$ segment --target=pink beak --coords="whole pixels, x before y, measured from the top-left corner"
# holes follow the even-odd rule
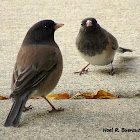
[[[56,30],[64,25],[65,24],[60,23],[56,23],[55,27],[55,31]]]
[[[86,24],[87,26],[88,27],[93,26],[92,21],[91,20],[87,20]]]

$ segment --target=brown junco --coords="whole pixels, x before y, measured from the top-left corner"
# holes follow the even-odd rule
[[[114,69],[112,64],[114,59],[115,54],[118,50],[121,52],[132,52],[132,50],[127,49],[119,47],[116,38],[110,33],[101,27],[97,22],[95,18],[89,17],[91,18],[86,18],[82,20],[81,27],[78,35],[76,39],[76,47],[78,50],[80,54],[89,64],[81,70],[80,72],[74,72],[76,73],[80,73],[80,75],[87,72],[88,71],[87,66],[90,64],[95,65],[101,65],[101,66],[110,64],[111,62],[112,68],[112,69],[110,73],[112,76],[114,73]]]
[[[13,100],[13,102],[14,102],[7,118],[4,125],[5,127],[12,126],[17,127],[19,124],[20,118],[23,110],[25,106],[27,100],[31,97],[40,96],[47,100],[50,105],[51,105],[52,109],[52,110],[56,110],[54,106],[49,102],[45,96],[53,90],[57,84],[61,75],[63,67],[63,62],[61,53],[59,48],[54,39],[54,34],[55,30],[59,28],[65,24],[55,23],[54,21],[50,20],[44,20],[37,23],[30,28],[26,35],[24,39],[17,57],[16,63],[14,69],[12,83],[12,92],[10,96]],[[64,110],[61,108],[57,110]]]

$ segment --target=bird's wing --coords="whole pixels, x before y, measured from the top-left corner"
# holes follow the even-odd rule
[[[118,44],[117,40],[112,34],[108,32],[108,34],[110,45],[111,45],[113,50],[117,50],[118,48]]]
[[[113,50],[117,50],[118,48],[118,44],[117,40],[111,33],[107,31],[103,28],[101,28],[103,32],[104,32],[106,36],[105,41],[108,40],[106,41],[110,43],[109,44],[112,48]]]
[[[16,96],[20,96],[25,93],[26,90],[31,89],[32,89],[42,82],[57,66],[57,57],[55,53],[55,48],[41,48],[34,50],[34,48],[31,49],[33,50],[24,49],[24,46],[23,49],[21,49],[17,58],[17,62],[15,66],[13,76],[12,87],[13,93],[12,91],[11,97],[16,98]],[[29,53],[27,53],[27,51],[32,51]]]

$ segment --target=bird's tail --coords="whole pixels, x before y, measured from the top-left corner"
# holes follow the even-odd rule
[[[134,52],[130,49],[128,49],[120,47],[118,48],[118,52],[122,53],[129,52]]]
[[[22,112],[28,98],[27,96],[25,97],[23,99],[23,97],[19,99],[14,101],[14,102],[7,118],[4,124],[5,127],[14,126],[12,127],[17,127],[19,123]]]

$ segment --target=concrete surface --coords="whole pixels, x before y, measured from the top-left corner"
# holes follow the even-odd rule
[[[62,76],[57,86],[52,93],[59,93],[68,92],[72,96],[79,92],[96,92],[101,89],[120,96],[120,99],[108,100],[87,100],[83,99],[73,100],[69,100],[51,101],[56,107],[61,106],[65,108],[65,112],[54,113],[50,114],[46,112],[49,108],[48,104],[46,104],[44,100],[29,100],[26,105],[32,104],[34,109],[22,115],[20,127],[18,128],[5,128],[3,125],[9,110],[12,104],[11,100],[0,101],[0,110],[1,114],[0,121],[0,140],[11,139],[33,139],[63,140],[67,139],[78,140],[86,139],[93,140],[121,140],[119,139],[126,140],[130,139],[133,140],[138,140],[140,136],[140,132],[121,132],[122,128],[131,129],[140,129],[140,109],[139,107],[140,101],[138,97],[140,94],[140,51],[139,47],[140,41],[140,4],[139,0],[132,1],[130,0],[99,0],[101,1],[93,0],[88,1],[82,0],[40,0],[42,1],[32,0],[27,1],[17,0],[12,1],[8,0],[0,0],[0,33],[0,96],[10,96],[10,88],[12,73],[16,57],[21,44],[28,29],[35,23],[41,20],[47,19],[51,19],[57,22],[63,23],[66,25],[55,32],[55,39],[61,50],[63,57],[64,67]],[[84,17],[92,17],[96,18],[99,24],[114,35],[117,39],[121,47],[135,50],[131,53],[117,54],[114,61],[114,66],[116,70],[116,74],[113,76],[107,75],[111,68],[111,65],[103,66],[89,66],[89,73],[81,76],[72,72],[81,70],[87,63],[80,57],[75,48],[75,39],[79,30],[81,21]],[[102,132],[107,129],[113,129],[113,132]],[[117,127],[120,132],[114,132]]]

